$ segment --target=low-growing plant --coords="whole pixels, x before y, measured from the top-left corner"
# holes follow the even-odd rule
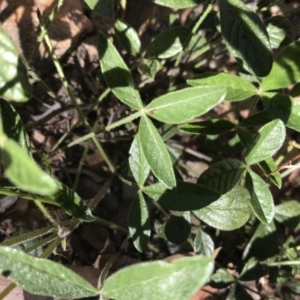
[[[251,299],[244,282],[267,276],[296,293],[300,293],[300,281],[294,275],[299,273],[299,248],[292,234],[284,240],[277,230],[278,226],[297,229],[300,223],[300,205],[297,199],[275,204],[269,187],[281,188],[283,175],[279,172],[291,167],[297,157],[282,165],[283,156],[298,146],[294,143],[288,143],[287,131],[300,132],[300,105],[296,98],[300,95],[300,41],[296,39],[293,25],[286,16],[262,17],[277,1],[259,1],[255,7],[249,7],[241,0],[198,1],[194,0],[154,0],[156,4],[175,9],[169,27],[153,38],[147,46],[143,48],[137,31],[121,18],[115,19],[114,28],[108,35],[99,32],[98,45],[101,73],[98,80],[108,88],[103,93],[103,97],[111,93],[126,106],[126,116],[102,128],[92,126],[76,101],[47,33],[47,27],[64,1],[59,1],[48,22],[40,17],[41,34],[38,42],[45,40],[60,77],[80,118],[79,123],[87,129],[87,134],[61,147],[69,148],[90,139],[104,158],[111,175],[96,196],[87,205],[72,189],[44,170],[33,160],[29,141],[19,115],[10,102],[26,102],[32,95],[27,75],[36,76],[28,63],[21,56],[8,35],[0,27],[0,74],[1,108],[0,136],[1,158],[4,174],[1,178],[0,194],[32,199],[52,223],[50,226],[14,237],[2,243],[0,249],[0,271],[14,282],[0,294],[0,298],[6,296],[15,284],[32,293],[67,298],[77,298],[101,295],[105,298],[120,299],[188,299],[207,283],[216,288],[231,287],[227,299]],[[178,245],[188,240],[197,256],[175,260],[170,263],[158,260],[140,263],[125,268],[106,278],[110,264],[103,269],[97,288],[65,267],[46,258],[59,246],[80,223],[95,221],[93,211],[116,177],[137,190],[128,215],[128,234],[138,252],[145,252],[151,244],[151,217],[147,203],[152,202],[165,216],[166,221],[156,228],[156,235]],[[193,182],[186,182],[176,170],[182,153],[167,141],[177,134],[191,134],[214,152],[213,163]],[[130,124],[134,134],[126,163],[114,164],[97,138],[97,134]],[[218,260],[216,247],[222,245],[219,234],[240,228],[249,239],[242,249],[240,262],[235,266],[237,273],[230,273],[228,267]],[[206,72],[199,68],[217,46],[223,49],[223,55],[231,55],[237,61],[226,69]],[[167,79],[156,97],[144,99],[132,74],[139,74],[142,82],[156,81],[156,74],[164,73]],[[203,10],[198,19],[187,26],[178,25],[176,9],[197,7],[201,3]],[[113,17],[114,1],[86,1],[90,8],[109,17]],[[58,224],[47,211],[48,204],[62,207],[71,218]],[[230,109],[219,115],[214,109],[224,102],[230,102]],[[38,258],[28,254],[36,249],[43,249]],[[21,251],[15,248],[29,241],[35,241]],[[124,50],[130,57],[130,66],[124,61]],[[249,110],[248,116],[240,116],[240,110]],[[280,53],[273,59],[273,50],[280,48]],[[106,226],[119,226],[106,219]],[[126,9],[126,1],[121,1],[121,9]],[[234,121],[227,116],[234,112]],[[280,149],[281,156],[274,159]]]

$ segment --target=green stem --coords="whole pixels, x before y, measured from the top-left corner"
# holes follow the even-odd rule
[[[50,14],[49,17],[41,31],[41,32],[37,40],[37,42],[34,49],[30,59],[31,64],[33,62],[37,53],[39,47],[41,43],[45,37],[47,33],[48,29],[55,17],[57,13],[62,5],[64,1],[65,0],[59,0],[54,8]]]
[[[17,285],[16,284],[12,282],[12,283],[9,284],[0,294],[0,299],[4,299]]]
[[[275,262],[267,264],[270,267],[286,266],[300,265],[300,260],[296,260],[298,261],[289,261]]]
[[[66,138],[80,123],[80,121],[79,121],[71,127],[69,131],[68,131],[64,134],[63,135],[57,142],[53,147],[51,150],[51,153],[53,153],[58,149],[60,145]],[[86,112],[86,115],[88,115],[94,108],[97,105],[108,95],[111,90],[108,87],[100,96],[97,102],[95,102],[93,106]],[[94,134],[93,131],[92,134]]]
[[[121,181],[129,186],[139,188],[139,186],[134,182],[128,180],[122,176],[123,175],[118,174],[118,177]]]
[[[19,236],[14,237],[6,241],[1,243],[1,246],[8,246],[12,247],[32,240],[47,234],[58,230],[58,227],[53,225],[35,231],[26,233]]]
[[[92,199],[88,205],[91,210],[92,210],[96,207],[103,197],[108,189],[111,185],[116,175],[115,172],[113,175],[112,173],[108,180],[104,183],[99,191],[96,196]]]
[[[36,205],[47,219],[54,225],[58,225],[57,223],[50,214],[46,207],[44,206],[42,202],[35,200],[34,201],[35,205]]]
[[[97,222],[106,227],[111,229],[120,231],[126,234],[128,234],[128,230],[127,229],[112,222],[96,216],[95,222]]]
[[[45,82],[45,81],[40,78],[30,66],[28,62],[26,61],[24,57],[20,56],[21,59],[26,68],[27,71],[33,79],[37,81],[50,97],[57,100],[57,102],[60,102],[62,106],[63,102],[58,100],[55,94],[51,89]]]
[[[47,32],[45,32],[44,37],[46,43],[48,47],[53,61],[60,78],[64,86],[67,91],[74,106],[79,116],[80,120],[91,133],[92,129],[89,124],[78,104],[70,86],[63,71],[62,67],[56,55]],[[114,167],[112,163],[108,157],[104,152],[104,151],[100,144],[97,140],[93,138],[93,140],[97,148],[102,155],[108,166],[109,166],[110,170],[114,171]],[[42,30],[45,29],[45,25],[40,15],[39,14],[39,19],[41,26]]]
[[[138,111],[110,125],[105,128],[105,131],[109,131],[112,129],[127,123],[143,115],[144,113],[143,109],[142,111]],[[102,131],[99,131],[95,132],[91,132],[75,140],[67,145],[67,149],[68,148],[72,147],[89,139],[92,138],[92,139],[96,137],[96,134],[101,132]]]
[[[114,173],[115,172],[115,168],[114,166],[108,157],[106,153],[101,145],[98,140],[97,140],[95,135],[91,137],[93,138],[92,139],[94,143],[95,144],[97,149],[105,161],[109,168],[111,173]]]
[[[105,131],[110,131],[112,129],[127,123],[132,121],[137,118],[142,116],[144,114],[144,110],[140,110],[136,112],[116,122],[112,124],[107,126],[105,129]]]
[[[201,25],[210,12],[212,11],[213,7],[213,3],[211,3],[211,5],[210,3],[204,12],[203,12],[201,16],[197,22],[194,26],[192,30],[192,35],[194,35],[198,30]]]
[[[90,133],[85,135],[81,137],[76,139],[72,142],[67,145],[67,148],[70,148],[87,140],[91,138],[95,137],[96,133],[92,132]]]
[[[81,158],[79,162],[79,163],[76,175],[73,186],[73,190],[76,190],[78,185],[79,180],[82,170],[82,169],[84,165],[84,161],[88,152],[90,148],[91,141],[88,141]]]
[[[42,258],[47,258],[55,249],[61,242],[64,239],[57,237],[45,250],[39,257]]]
[[[51,242],[55,239],[57,238],[57,233],[55,233],[46,238],[34,244],[33,246],[26,248],[24,252],[27,253],[29,253]]]
[[[59,206],[59,205],[54,199],[48,198],[42,196],[36,195],[32,195],[20,192],[17,192],[5,189],[0,187],[0,194],[3,194],[9,196],[15,196],[29,200],[33,200],[34,201],[36,200],[45,203],[53,205]]]
[[[57,56],[54,50],[54,48],[51,42],[47,32],[45,31],[44,36],[44,39],[47,45],[54,64],[65,89],[66,89],[71,100],[77,112],[82,123],[89,129],[89,125],[81,109],[80,108],[72,91],[67,80],[61,65]],[[43,30],[45,30],[45,24],[44,23],[39,12],[38,14],[41,28]]]

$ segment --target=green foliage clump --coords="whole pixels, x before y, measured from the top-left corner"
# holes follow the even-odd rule
[[[129,181],[122,174],[125,165],[114,165],[98,141],[94,132],[77,103],[48,37],[46,26],[41,18],[41,37],[48,46],[56,67],[83,124],[90,132],[66,146],[71,147],[90,138],[104,158],[111,176],[98,194],[88,205],[71,189],[45,171],[33,160],[29,141],[20,118],[10,102],[23,102],[32,97],[27,72],[28,66],[7,34],[0,28],[0,137],[1,159],[6,178],[1,178],[0,194],[32,199],[52,222],[51,226],[15,237],[3,243],[0,248],[0,271],[30,293],[68,298],[86,297],[100,295],[119,300],[148,299],[188,299],[207,283],[213,286],[231,287],[227,299],[249,299],[244,282],[259,279],[277,271],[275,281],[299,294],[300,283],[292,276],[299,271],[299,251],[292,236],[282,241],[275,225],[299,229],[300,219],[299,201],[291,200],[275,205],[270,186],[282,188],[281,170],[289,165],[280,166],[281,158],[273,159],[277,152],[286,153],[291,150],[285,143],[289,130],[300,131],[300,107],[295,97],[299,96],[300,74],[300,41],[295,40],[292,24],[283,16],[272,17],[263,22],[258,14],[271,8],[273,1],[259,1],[257,7],[249,8],[242,0],[218,0],[218,12],[214,10],[215,1],[177,0],[155,0],[155,4],[178,9],[194,7],[202,3],[204,8],[197,22],[185,27],[170,23],[168,28],[159,34],[144,48],[136,31],[122,19],[115,19],[115,26],[109,37],[100,31],[98,41],[101,75],[99,80],[105,81],[110,92],[127,107],[127,116],[101,130],[106,132],[127,124],[134,124],[136,129],[125,166]],[[93,210],[116,177],[137,188],[128,217],[128,233],[137,251],[145,252],[151,244],[151,216],[147,203],[151,202],[166,215],[166,222],[157,227],[157,235],[179,245],[188,240],[197,255],[171,262],[157,261],[140,263],[120,270],[105,280],[110,264],[102,271],[97,288],[61,265],[46,259],[55,247],[62,243],[71,231],[82,222],[94,221]],[[131,72],[137,69],[143,81],[154,80],[159,72],[174,73],[184,64],[192,64],[195,72],[200,58],[216,44],[225,42],[227,52],[237,60],[232,69],[205,72],[187,77],[184,83],[168,74],[169,86],[166,92],[147,103]],[[178,132],[188,134],[219,147],[215,161],[197,179],[195,183],[185,181],[176,171],[179,155],[167,141]],[[216,235],[222,232],[240,229],[250,237],[243,250],[238,276],[234,276],[218,262],[214,264]],[[85,1],[91,8],[107,17],[114,18],[114,1]],[[47,204],[59,206],[73,218],[58,224],[54,221],[46,209]],[[230,102],[232,109],[220,115],[212,110],[224,102]],[[25,254],[50,243],[39,259]],[[22,251],[11,248],[33,239],[37,243]],[[204,23],[209,19],[214,21],[210,28],[214,33],[204,38]],[[134,62],[130,69],[121,54],[124,49]],[[239,116],[240,109],[249,109],[249,115],[243,118]],[[228,143],[223,149],[219,141],[225,136]],[[273,59],[273,50],[280,47],[282,51]],[[227,117],[232,111],[237,115],[234,122]],[[162,128],[172,129],[171,134],[162,134]],[[280,266],[289,266],[289,272],[281,272]],[[256,111],[258,101],[262,109]]]

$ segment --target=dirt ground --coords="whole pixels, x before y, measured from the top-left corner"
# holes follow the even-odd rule
[[[0,19],[3,27],[11,36],[26,59],[31,60],[36,72],[54,93],[54,97],[43,89],[37,80],[31,79],[33,90],[33,96],[28,103],[15,106],[29,135],[35,159],[39,162],[52,165],[54,175],[70,187],[74,186],[79,165],[84,166],[76,184],[76,192],[88,203],[98,192],[109,176],[104,159],[92,144],[85,142],[68,149],[62,149],[65,145],[89,132],[79,122],[79,118],[66,91],[63,87],[43,42],[32,60],[32,55],[39,32],[39,22],[36,12],[38,7],[44,19],[48,17],[55,4],[55,0],[0,0]],[[102,96],[106,88],[100,74],[97,47],[97,35],[99,31],[108,32],[113,28],[113,20],[92,12],[82,0],[66,0],[49,29],[49,35],[77,101],[84,113],[88,112],[87,117],[89,123],[97,129],[113,122],[126,114],[126,108],[112,95]],[[121,250],[121,254],[112,267],[111,273],[125,266],[143,261],[157,259],[173,259],[185,255],[193,255],[190,244],[174,245],[156,236],[155,229],[166,220],[162,214],[149,205],[153,229],[152,245],[156,246],[142,254],[138,253],[124,232],[106,227],[97,222],[81,224],[71,235],[67,245],[67,250],[58,249],[51,258],[68,266],[95,284],[103,267],[112,256]],[[0,202],[0,241],[4,241],[20,230],[33,230],[49,225],[42,213],[32,202],[21,198],[7,197]],[[141,37],[142,47],[146,46],[153,37],[166,28],[171,9],[159,7],[149,0],[139,1],[129,0],[124,19],[135,28]],[[112,185],[93,213],[97,216],[126,228],[128,211],[136,190],[116,178]],[[195,181],[197,176],[214,160],[214,154],[211,149],[203,147],[199,141],[190,136],[178,134],[169,142],[182,152],[181,160],[187,168],[179,167],[180,171],[187,181]],[[119,164],[127,160],[130,145],[136,129],[123,126],[111,132],[96,136],[114,163]],[[159,73],[154,81],[143,81],[139,73],[134,70],[133,75],[140,86],[142,97],[146,102],[163,93],[168,85],[169,75]],[[293,198],[299,200],[300,178],[296,170],[286,177],[282,190],[272,190],[275,200],[278,204],[282,199]],[[215,56],[216,60],[209,60],[198,71],[219,70],[225,65],[234,64],[228,55],[214,55],[223,49],[221,45],[211,50],[208,55]],[[299,1],[285,1],[285,3],[277,6],[269,14],[277,15],[294,7],[296,12],[290,15],[290,21],[296,26],[296,36],[300,36]],[[274,299],[281,299],[282,291],[270,285],[265,278],[259,283],[255,282],[249,283],[250,288]],[[207,286],[191,299],[193,300],[210,299],[225,299],[227,291],[214,289]],[[222,239],[230,240],[234,255],[239,255],[239,247],[246,241],[241,231],[237,230],[223,235]],[[196,20],[202,10],[202,4],[195,10],[189,9],[178,11],[179,25],[187,25]],[[24,294],[16,288],[9,299],[50,299]],[[49,207],[49,211],[56,220],[64,220],[68,217],[63,210],[56,207]],[[185,65],[178,73],[192,74],[193,66]],[[230,103],[225,103],[218,108],[220,114],[230,108]],[[184,84],[184,75],[178,75],[177,80],[178,85]],[[133,58],[125,53],[124,58],[129,64],[133,63]],[[0,278],[0,292],[7,283],[4,278]],[[252,299],[262,299],[255,293]],[[116,5],[117,17],[121,9]],[[300,135],[296,134],[293,138],[300,140]],[[88,152],[83,157],[84,151],[88,146]],[[60,142],[66,132],[70,133]]]

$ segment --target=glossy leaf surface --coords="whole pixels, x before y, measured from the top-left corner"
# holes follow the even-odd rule
[[[263,79],[260,88],[264,91],[283,88],[296,83],[300,81],[300,41],[296,41],[285,48],[276,58],[273,65],[270,73],[267,77]]]
[[[164,6],[170,7],[171,8],[175,8],[179,9],[191,7],[195,6],[205,1],[206,0],[154,0],[154,3]]]
[[[244,251],[243,255],[243,259],[246,260],[252,257],[256,257],[258,260],[263,261],[270,258],[274,256],[278,253],[278,248],[279,244],[275,225],[273,221],[269,224],[264,224],[260,223],[254,233],[247,245]]]
[[[115,32],[117,39],[121,45],[125,48],[127,52],[133,55],[138,55],[140,51],[141,45],[141,43],[138,35],[134,28],[130,26],[121,20],[119,19],[115,21]]]
[[[265,174],[278,188],[281,188],[282,182],[282,180],[279,172],[272,174],[277,168],[277,166],[273,158],[271,157],[270,157],[259,163],[258,164]]]
[[[207,112],[223,101],[226,93],[226,90],[223,88],[212,88],[203,86],[205,87],[196,87],[188,88],[181,90],[169,93],[158,98],[154,100],[148,105],[146,106],[145,110],[148,115],[160,121],[171,124],[183,123],[188,121]]]
[[[137,135],[144,155],[150,168],[156,177],[168,187],[171,188],[176,185],[175,177],[171,160],[170,156],[160,135],[150,119],[146,116],[142,116],[140,121],[139,130]]]
[[[300,130],[300,124],[299,120],[300,116],[300,102],[289,96],[279,93],[265,93],[263,96],[263,103],[265,107],[267,113],[272,119],[277,118],[281,119],[285,123],[287,127],[295,130],[299,132]]]
[[[219,199],[208,206],[194,212],[196,216],[209,225],[215,228],[223,230],[233,230],[238,228],[244,225],[248,220],[250,216],[250,197],[249,193],[244,187],[237,186],[226,194],[221,196]]]
[[[129,153],[130,153],[129,161],[129,165],[134,178],[139,186],[142,186],[149,175],[150,169],[149,165],[142,150],[142,145],[140,140],[140,136],[141,135],[137,134],[134,139],[131,146]]]
[[[186,241],[188,238],[190,234],[191,230],[191,225],[184,217],[175,215],[172,215],[167,221],[165,225],[165,233],[166,237],[169,241],[173,243],[180,244]]]
[[[143,252],[146,250],[151,232],[150,222],[148,209],[142,193],[140,190],[132,203],[129,213],[128,219],[128,223],[129,233],[135,247],[139,252]]]
[[[25,129],[23,125],[22,121],[19,115],[13,107],[14,106],[10,105],[6,100],[0,99],[0,116],[3,126],[4,133],[10,138],[12,139],[20,145],[27,153],[27,154],[31,155],[30,150],[29,144]]]
[[[223,268],[219,268],[211,277],[211,280],[210,285],[217,288],[224,288],[228,286],[235,281],[235,278],[229,273],[227,269]]]
[[[278,222],[282,223],[286,226],[291,227],[289,228],[299,229],[300,227],[300,204],[299,202],[295,200],[290,200],[292,201],[287,201],[275,206],[275,218]]]
[[[267,266],[260,263],[256,258],[253,257],[249,259],[243,268],[241,273],[239,277],[239,280],[244,281],[248,281],[255,280],[264,276],[268,275],[268,270]]]
[[[194,241],[194,252],[198,255],[203,255],[209,257],[211,257],[215,247],[212,239],[209,234],[200,229],[198,231]]]
[[[213,262],[208,257],[189,257],[172,261],[171,263],[160,261],[142,263],[125,268],[119,271],[108,278],[104,285],[102,292],[105,297],[121,300],[138,300],[143,299],[148,300],[153,299],[153,294],[158,299],[170,300],[179,299],[188,299],[204,285],[213,271]]]
[[[286,131],[284,123],[280,119],[275,119],[262,127],[254,137],[248,149],[245,159],[248,165],[254,164],[266,159],[275,154],[277,150],[281,147],[285,139]]]
[[[148,186],[143,189],[143,192],[156,201],[161,205],[169,209],[177,211],[185,211],[196,210],[205,207],[209,205],[220,198],[220,193],[213,190],[202,185],[186,182],[179,180],[178,179],[176,187],[169,191],[162,183],[158,183]]]
[[[269,223],[273,220],[274,214],[274,206],[272,194],[270,192],[269,188],[263,179],[251,170],[248,170],[246,178],[246,187],[250,193],[251,199],[250,205],[253,211],[256,216],[261,222],[265,224]]]
[[[107,17],[113,18],[114,16],[114,0],[85,0],[85,1],[91,9],[95,11],[101,15]]]
[[[111,89],[114,94],[120,101],[134,109],[138,110],[143,107],[139,92],[136,88],[133,78],[128,68],[124,62],[122,58],[112,43],[108,40],[104,34],[100,33],[98,41],[98,48],[100,60],[101,69],[105,80],[107,84]]]
[[[218,135],[227,132],[231,130],[236,126],[234,124],[226,120],[212,119],[211,120],[198,122],[183,124],[179,126],[178,125],[178,129],[184,132],[192,134],[215,135]]]
[[[2,162],[3,163],[6,175],[12,183],[16,185],[19,188],[26,191],[43,195],[51,195],[57,190],[56,181],[46,173],[39,168],[39,167],[17,143],[11,139],[2,136],[1,146],[1,150]]]
[[[11,38],[3,29],[0,24],[0,66],[1,64],[0,73],[0,96],[7,100],[11,100],[17,102],[23,102],[28,100],[31,96],[31,88],[28,81],[26,68],[23,63],[19,55],[18,49],[13,42]]]
[[[232,54],[237,60],[246,70],[251,72],[258,76],[267,76],[270,72],[273,60],[268,35],[265,27],[256,13],[249,8],[240,0],[220,0],[220,20],[221,32],[226,42],[228,48]]]
[[[63,298],[73,298],[95,296],[99,294],[99,291],[88,282],[78,275],[60,264],[46,259],[35,258],[21,251],[12,248],[0,246],[0,272],[12,280],[18,285],[30,293],[35,294]]]
[[[238,160],[234,159],[227,159],[220,162],[216,163],[212,165],[201,174],[197,182],[197,183],[208,187],[222,194],[225,194],[235,187],[239,181],[246,168],[244,164]]]
[[[227,294],[226,300],[235,300],[239,299],[248,300],[253,300],[253,299],[242,285],[238,283],[234,283],[236,284],[233,284],[230,290],[228,296]]]
[[[240,77],[224,73],[206,73],[201,75],[187,80],[187,83],[192,86],[211,86],[211,88],[221,87],[226,88],[226,95],[225,100],[230,101],[236,101],[243,100],[257,94],[257,90],[254,85],[244,79]]]
[[[88,221],[92,221],[95,219],[93,216],[91,211],[84,201],[80,198],[76,192],[75,192],[70,188],[60,182],[56,181],[57,190],[53,196],[50,198],[52,198],[59,204],[61,208],[63,208],[66,213],[81,220]]]
[[[143,59],[138,64],[138,70],[140,73],[141,74],[151,79],[154,79],[156,74],[160,67],[159,62],[156,60],[155,59],[151,60]]]
[[[171,27],[155,37],[146,50],[145,57],[151,59],[155,58],[164,59],[171,57],[177,54],[182,51],[189,38],[191,32],[189,28],[185,27]]]

